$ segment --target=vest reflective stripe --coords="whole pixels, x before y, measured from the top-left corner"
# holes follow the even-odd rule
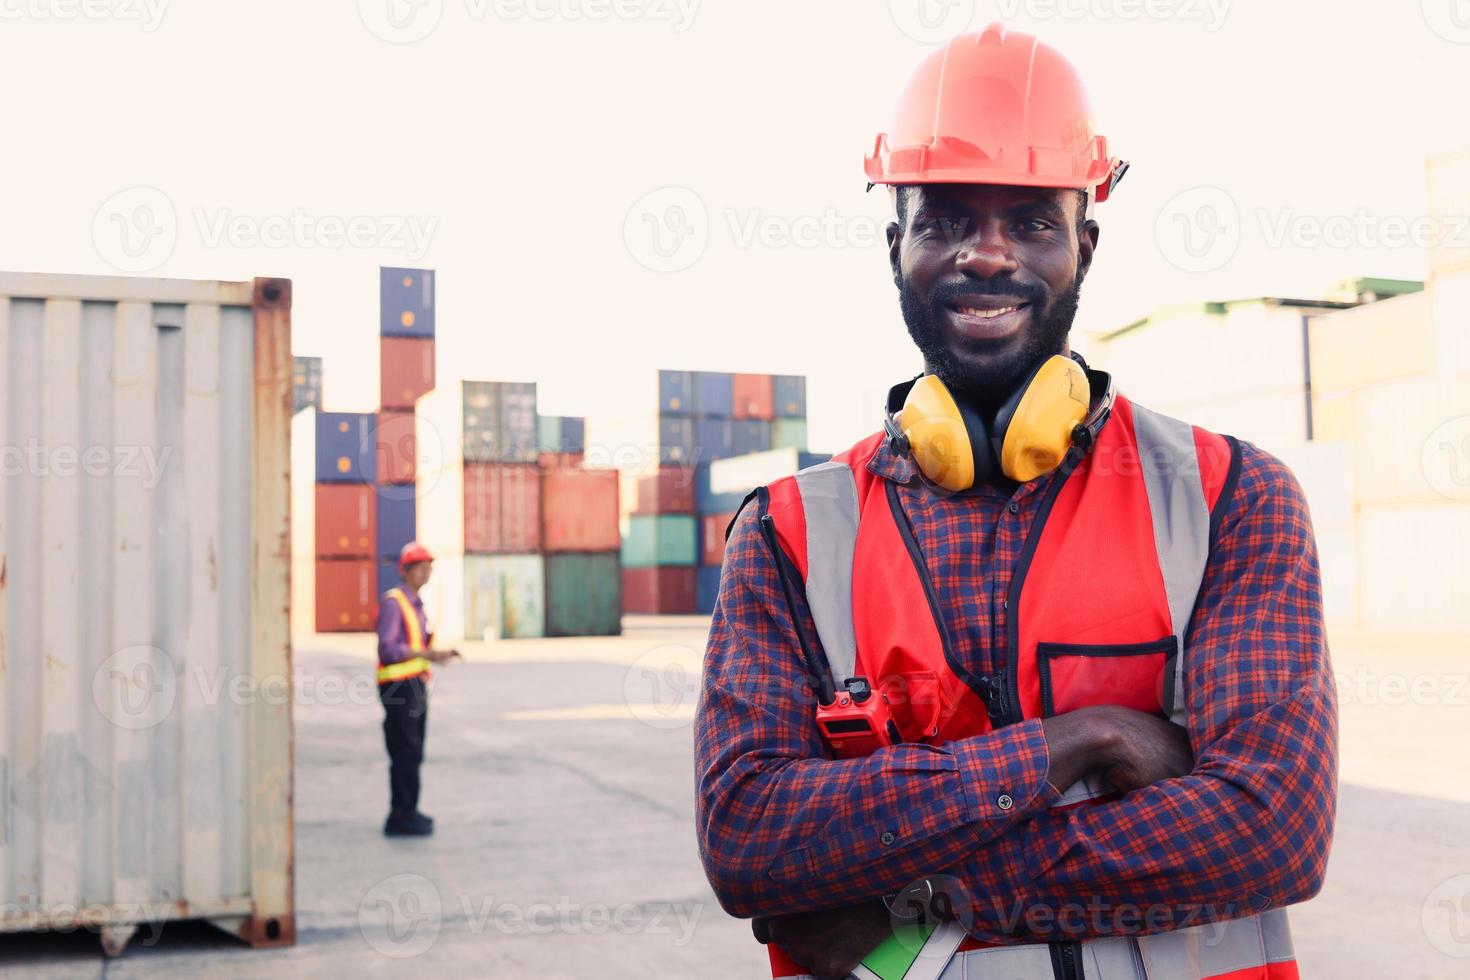
[[[851,468],[844,462],[826,462],[802,471],[795,476],[801,499],[806,509],[806,587],[809,606],[827,659],[835,690],[842,691],[846,680],[855,675],[857,650],[852,609],[853,560],[860,515],[856,487]]]
[[[427,649],[417,612],[401,588],[395,586],[385,594],[385,598],[393,600],[399,607],[407,636],[410,652],[417,655],[401,661],[380,666],[377,671],[377,681],[380,685],[430,673],[430,662],[421,655]]]

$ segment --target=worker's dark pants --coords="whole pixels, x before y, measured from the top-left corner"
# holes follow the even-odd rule
[[[420,768],[426,731],[427,707],[427,693],[424,677],[418,676],[378,686],[379,695],[385,709],[384,728],[385,740],[390,762],[391,807],[395,813],[410,814],[417,809],[420,787]]]

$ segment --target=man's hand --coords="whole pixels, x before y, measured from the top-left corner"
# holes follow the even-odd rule
[[[880,900],[858,906],[808,913],[758,918],[752,923],[757,936],[762,942],[776,943],[788,955],[808,968],[817,979],[845,977],[870,952],[892,932],[890,913]]]
[[[1138,789],[1164,779],[1185,775],[1192,770],[1194,760],[1184,729],[1156,715],[1114,705],[1099,705],[1080,709],[1042,720],[1050,761],[1048,779],[1057,790],[1063,791],[1087,773],[1101,772],[1111,789],[1122,792]]]
[[[433,664],[442,664],[454,658],[460,657],[459,651],[451,649],[452,650],[430,650],[425,655]]]

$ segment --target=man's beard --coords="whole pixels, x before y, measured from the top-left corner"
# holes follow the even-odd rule
[[[906,280],[900,282],[900,305],[908,330],[927,365],[951,389],[983,408],[998,407],[1032,368],[1049,356],[1063,351],[1078,308],[1082,278],[1080,272],[1071,287],[1043,309],[1041,302],[1044,297],[1039,287],[1024,287],[1003,276],[937,288],[929,302],[918,296]],[[938,316],[952,298],[992,295],[1028,301],[1033,317],[1020,346],[983,370],[963,365],[945,344]]]

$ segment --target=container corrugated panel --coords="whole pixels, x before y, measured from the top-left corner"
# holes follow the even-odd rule
[[[733,415],[738,419],[754,419],[769,420],[773,418],[774,406],[773,379],[771,375],[761,374],[734,374],[732,385]]]
[[[138,919],[206,918],[259,945],[293,942],[291,696],[232,700],[210,684],[221,677],[249,681],[264,691],[290,677],[290,436],[291,426],[290,281],[229,282],[0,273],[0,446],[42,446],[38,461],[0,479],[0,650],[0,780],[0,933],[74,926],[79,908],[101,921],[104,949],[119,953]]]
[[[625,567],[638,568],[660,565],[693,566],[698,563],[697,532],[696,521],[692,515],[632,515],[629,519],[629,532],[622,542],[622,562]]]
[[[774,413],[776,417],[803,418],[807,416],[806,395],[806,376],[774,376],[773,381],[773,389]]]
[[[577,636],[618,635],[621,631],[621,582],[619,553],[614,551],[607,553],[581,554],[548,554],[545,559],[546,636]]]
[[[692,372],[693,414],[708,417],[729,418],[733,416],[733,374],[720,372]]]
[[[725,532],[734,518],[735,512],[699,515],[700,559],[703,566],[718,566],[722,563],[725,549]]]
[[[435,276],[432,270],[384,267],[380,271],[380,332],[384,336],[431,338],[435,335]]]
[[[712,461],[735,455],[734,421],[726,418],[696,418],[694,422],[694,460],[699,461]]]
[[[412,409],[419,398],[435,387],[435,345],[432,339],[384,337],[380,341],[380,407],[390,409]]]
[[[685,466],[662,466],[656,472],[638,477],[635,513],[647,514],[674,513],[695,513],[694,468]]]
[[[661,464],[670,465],[687,465],[695,462],[694,420],[686,417],[661,416],[659,420],[659,456]]]
[[[717,565],[705,565],[696,570],[696,611],[703,613],[712,613],[717,605],[720,584],[721,568]]]
[[[384,485],[412,484],[415,480],[418,455],[415,417],[411,411],[382,411],[377,414],[377,426],[373,433],[374,468],[377,483]]]
[[[793,448],[799,450],[805,450],[807,446],[807,421],[803,418],[779,418],[772,423],[771,436],[771,449]]]
[[[566,453],[584,453],[586,449],[586,429],[584,417],[561,417],[561,432],[562,444],[559,451]]]
[[[500,389],[501,399],[499,441],[499,459],[508,462],[534,462],[537,456],[537,392],[535,383],[503,382]]]
[[[373,609],[377,594],[376,583],[376,558],[360,559],[320,559],[315,563],[316,577],[316,628],[318,632],[365,632],[374,629]]]
[[[460,454],[465,461],[494,462],[500,458],[500,423],[501,399],[499,383],[486,381],[464,381],[461,385],[462,418],[459,424],[461,438],[457,441]],[[455,441],[448,430],[450,419],[436,419],[441,430],[439,434],[446,445],[454,449]]]
[[[619,523],[619,474],[617,470],[553,467],[542,470],[542,507],[543,529],[541,545],[546,552],[601,552],[618,550],[620,544]]]
[[[771,450],[772,446],[772,422],[762,420],[746,419],[733,422],[732,452],[735,456]]]
[[[659,412],[663,415],[687,415],[693,411],[692,382],[692,373],[687,371],[676,371],[660,370],[658,374],[659,394]]]
[[[560,452],[562,444],[562,416],[556,416],[538,415],[537,424],[538,452]]]
[[[376,513],[376,544],[374,555],[396,557],[403,546],[416,538],[416,500],[411,486],[375,488]],[[384,586],[378,589],[379,594],[388,587]]]
[[[371,483],[375,475],[374,445],[373,438],[377,425],[376,414],[322,412],[317,415],[317,482]]]
[[[661,567],[633,568],[624,567],[621,574],[622,584],[623,608],[625,612],[662,614],[691,613],[696,612],[696,569],[692,567]]]
[[[541,474],[536,465],[468,463],[463,467],[464,481],[463,513],[464,535],[463,552],[488,554],[537,552],[541,547]]]
[[[377,499],[373,486],[360,484],[317,484],[315,492],[315,555],[319,558],[369,558],[378,553],[376,542],[377,516]]]
[[[536,639],[545,635],[544,564],[540,555],[464,555],[464,634],[466,639]]]

